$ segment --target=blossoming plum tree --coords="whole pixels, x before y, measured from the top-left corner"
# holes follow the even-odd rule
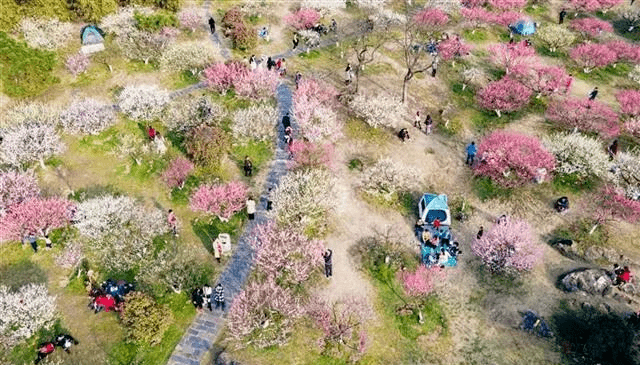
[[[549,151],[555,155],[557,163],[556,172],[563,174],[574,174],[582,178],[606,178],[609,165],[609,159],[601,143],[596,139],[577,133],[560,133],[552,136],[544,140],[544,145]]]
[[[115,124],[116,119],[116,115],[112,105],[107,104],[91,98],[73,101],[69,107],[60,114],[60,123],[66,131],[75,134],[97,134],[107,128]]]
[[[550,52],[554,53],[558,50],[563,50],[572,45],[576,38],[576,35],[564,26],[556,24],[549,24],[539,29],[536,34],[536,37],[540,44],[547,48]]]
[[[475,174],[486,176],[503,186],[511,187],[523,185],[531,181],[540,174],[539,170],[544,169],[548,173],[555,169],[555,157],[545,149],[537,138],[519,133],[504,131],[495,131],[480,141],[478,148],[478,156],[480,156],[480,162],[475,169]]]
[[[35,197],[7,207],[5,213],[0,219],[0,241],[19,241],[27,234],[46,235],[50,230],[67,226],[70,222],[73,216],[74,204],[64,199],[58,198],[41,198]]]
[[[532,94],[531,89],[516,81],[509,78],[504,78],[500,80],[490,83],[476,94],[476,100],[482,109],[494,110],[500,118],[502,112],[512,112],[521,109],[527,105]]]
[[[65,64],[70,73],[74,76],[78,75],[85,72],[90,63],[90,59],[85,55],[80,53],[67,57]]]
[[[40,189],[33,173],[28,172],[6,171],[0,171],[0,209],[5,209],[10,206],[35,197],[40,194]]]
[[[527,45],[525,41],[509,44],[496,44],[489,47],[492,61],[497,65],[505,69],[507,75],[517,66],[524,67],[534,62],[535,50],[533,47]]]
[[[121,111],[130,118],[136,121],[150,121],[160,117],[165,107],[169,102],[169,92],[154,85],[131,85],[125,87],[120,93],[117,98],[118,105]]]
[[[173,43],[164,49],[160,58],[160,66],[163,70],[167,70],[177,72],[185,70],[189,70],[194,76],[198,73],[198,70],[213,61],[215,57],[214,51],[211,47],[209,42],[186,42],[182,43]]]
[[[284,19],[285,23],[297,30],[309,29],[316,25],[318,21],[321,17],[320,13],[314,9],[307,8],[303,8],[285,16]]]
[[[233,124],[231,127],[234,137],[242,141],[254,140],[261,141],[271,141],[275,138],[278,113],[276,108],[267,104],[255,105],[248,108],[238,110],[234,113],[233,120]]]
[[[607,45],[594,43],[584,43],[571,49],[570,56],[579,66],[583,67],[584,72],[587,73],[591,72],[593,68],[606,66],[613,63],[617,60],[617,56],[616,52],[612,51]]]
[[[32,336],[41,329],[47,329],[52,327],[57,316],[55,303],[56,303],[55,297],[49,295],[46,287],[42,284],[29,284],[19,288],[17,291],[12,291],[8,286],[0,286],[0,304],[3,314],[0,318],[0,342],[11,347]]]
[[[162,178],[165,182],[170,188],[177,188],[182,189],[187,178],[194,169],[194,164],[186,158],[178,157],[172,160],[166,170],[162,173]]]
[[[537,63],[532,65],[520,65],[515,67],[510,77],[520,82],[529,89],[537,94],[537,97],[544,96],[549,96],[558,93],[568,93],[567,85],[570,85],[569,81],[570,77],[563,67],[555,66],[549,66]]]
[[[203,212],[217,216],[220,220],[228,220],[234,214],[241,210],[245,206],[248,190],[246,186],[240,182],[233,181],[227,184],[215,186],[209,185],[201,185],[192,195],[190,201],[190,209],[196,212]]]
[[[376,128],[382,127],[395,128],[402,122],[407,113],[407,107],[395,98],[382,93],[374,96],[361,94],[354,97],[349,103],[352,110],[370,126]]]
[[[180,25],[184,28],[188,29],[192,32],[195,32],[196,29],[203,26],[205,23],[205,13],[201,8],[191,7],[182,9],[178,14],[178,18]]]
[[[557,123],[566,128],[575,129],[588,132],[596,132],[606,138],[614,137],[619,134],[618,116],[613,109],[606,104],[596,101],[591,101],[585,98],[567,98],[552,101],[549,106],[546,112],[546,118],[551,121]]]
[[[334,149],[333,144],[327,143],[324,144],[309,142],[302,140],[294,140],[290,146],[289,151],[293,157],[293,161],[292,168],[296,169],[331,168],[333,167],[333,163]]]
[[[42,168],[45,168],[44,160],[63,151],[65,147],[55,129],[54,125],[50,124],[40,124],[32,122],[17,125],[1,130],[0,133],[3,137],[2,145],[0,143],[0,149],[3,153],[0,156],[0,161],[14,166],[18,166],[34,162],[39,161]]]
[[[570,28],[578,32],[589,35],[595,37],[605,32],[609,33],[613,32],[613,26],[609,22],[601,20],[594,18],[581,18],[572,20],[570,24]]]

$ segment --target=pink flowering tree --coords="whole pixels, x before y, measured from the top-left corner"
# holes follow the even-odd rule
[[[227,326],[229,336],[236,341],[237,347],[243,347],[249,343],[258,348],[281,345],[287,342],[292,331],[295,320],[304,314],[304,309],[299,298],[294,295],[291,289],[284,288],[278,285],[273,280],[262,282],[250,282],[235,298],[227,316]]]
[[[599,10],[606,11],[611,8],[623,2],[623,0],[569,0],[568,5],[576,11],[579,12],[594,12]]]
[[[472,7],[470,8],[461,8],[460,11],[461,14],[465,20],[465,26],[472,28],[472,34],[475,33],[476,29],[482,25],[492,23],[494,16],[494,14],[481,7]]]
[[[631,119],[625,122],[624,122],[623,126],[626,131],[632,135],[638,137],[640,137],[640,118],[635,118],[637,119]]]
[[[543,247],[534,241],[534,237],[531,229],[528,223],[522,220],[508,219],[506,222],[496,224],[479,239],[475,239],[471,245],[471,249],[474,254],[481,258],[485,265],[494,273],[518,273],[531,270],[538,261],[542,258],[544,251]]]
[[[494,24],[500,25],[505,27],[510,25],[522,18],[522,14],[518,12],[514,11],[503,11],[505,12],[496,13],[492,15],[491,22]]]
[[[623,220],[632,223],[636,223],[640,218],[640,201],[631,199],[626,196],[623,189],[617,189],[611,185],[606,185],[600,192],[594,200],[594,211],[596,224],[600,224],[608,220],[615,218]]]
[[[630,118],[636,118],[640,117],[640,90],[626,90],[616,93],[616,99],[620,105],[622,114]]]
[[[476,98],[477,102],[483,109],[494,110],[499,118],[502,112],[511,112],[519,110],[527,105],[532,94],[531,90],[522,84],[509,78],[503,78],[503,79],[489,83],[486,87],[482,89],[477,93]]]
[[[319,140],[325,138],[331,140],[335,140],[340,134],[341,129],[341,124],[332,109],[336,102],[337,90],[329,84],[323,81],[312,78],[303,78],[293,96],[293,102],[294,116],[300,127],[304,135],[311,140]]]
[[[178,20],[181,27],[188,29],[192,32],[206,24],[205,15],[201,8],[191,7],[193,8],[186,8],[182,10],[178,13]]]
[[[13,171],[0,171],[0,209],[5,209],[13,205],[38,196],[40,192],[35,176],[31,173],[24,173]]]
[[[488,2],[491,7],[498,10],[502,10],[519,9],[523,8],[527,4],[527,0],[489,0]]]
[[[415,272],[403,271],[399,271],[397,275],[404,288],[406,294],[413,297],[423,297],[432,293],[435,287],[435,281],[442,280],[444,275],[442,270],[439,267],[429,268],[423,265],[419,265]]]
[[[190,202],[190,207],[192,211],[196,212],[200,211],[217,216],[221,220],[228,220],[234,214],[244,208],[246,201],[248,189],[243,183],[234,181],[224,185],[216,185],[218,186],[204,185],[200,186],[191,197]]]
[[[618,121],[618,116],[614,110],[606,104],[598,101],[591,101],[585,98],[567,98],[552,101],[547,109],[546,114],[547,119],[569,129],[575,129],[588,132],[595,132],[606,138],[610,138],[618,135],[620,131]]]
[[[507,187],[521,186],[542,176],[548,176],[555,168],[555,157],[545,149],[539,140],[535,137],[515,132],[503,131],[496,131],[487,136],[478,145],[478,156],[480,156],[480,162],[475,168],[475,174],[489,177],[500,185]]]
[[[249,71],[245,65],[236,61],[225,63],[217,63],[209,67],[204,70],[204,77],[208,87],[218,92],[224,92],[233,86],[235,81],[245,76]]]
[[[532,46],[528,46],[525,41],[522,41],[511,44],[507,43],[503,44],[496,44],[489,47],[492,62],[505,70],[507,75],[517,66],[523,67],[533,62],[535,54],[535,50]]]
[[[242,74],[237,78],[233,80],[233,86],[236,93],[238,95],[254,99],[264,99],[273,97],[277,86],[280,81],[278,74],[275,70],[271,71],[264,68],[260,68],[251,72]]]
[[[280,228],[273,221],[259,226],[255,229],[255,237],[252,242],[255,252],[255,263],[258,274],[268,281],[273,281],[284,287],[289,287],[301,285],[315,272],[319,272],[324,262],[323,258],[324,246],[321,241],[312,240],[293,228]]]
[[[615,40],[607,43],[606,42],[606,46],[613,52],[617,55],[617,61],[623,61],[636,64],[640,64],[640,45],[635,45],[625,41],[621,40]]]
[[[5,209],[5,213],[0,219],[0,241],[17,241],[22,239],[25,234],[30,234],[46,235],[50,230],[67,226],[72,218],[74,208],[74,204],[64,199],[58,198],[34,198],[12,205]]]
[[[89,57],[83,54],[79,53],[68,57],[66,60],[65,64],[70,73],[76,76],[82,73],[84,73],[89,65],[90,61]]]
[[[333,168],[334,150],[333,144],[329,143],[322,144],[318,143],[309,142],[302,140],[294,140],[289,148],[290,153],[293,155],[293,161],[292,168],[312,169],[317,168]]]
[[[460,2],[464,7],[469,8],[480,8],[486,5],[487,1],[485,0],[464,0]]]
[[[316,324],[322,331],[322,336],[319,342],[324,354],[335,357],[343,358],[348,357],[350,361],[355,362],[365,353],[367,344],[366,323],[373,318],[373,312],[370,306],[364,298],[357,298],[351,297],[331,304],[318,298],[314,299],[307,307],[307,314],[314,320]]]
[[[459,37],[453,37],[439,43],[438,47],[438,51],[440,56],[443,60],[451,60],[469,55],[470,51],[472,50],[472,46],[462,42]]]
[[[593,68],[606,66],[613,63],[617,60],[617,54],[606,45],[593,43],[584,43],[571,49],[570,56],[580,67],[582,67],[585,73],[591,72]]]
[[[544,96],[549,96],[558,93],[562,94],[567,93],[571,83],[570,82],[571,76],[569,76],[563,67],[557,66],[549,66],[537,63],[533,65],[520,65],[515,67],[510,77],[520,82],[529,89],[537,94],[537,97]]]
[[[436,8],[426,8],[422,10],[417,12],[413,17],[413,22],[420,27],[431,29],[444,26],[448,22],[449,18],[447,14],[441,10]]]
[[[169,165],[162,175],[162,180],[166,183],[168,187],[172,188],[177,188],[182,189],[187,178],[190,175],[194,168],[194,164],[186,158],[182,157],[178,157],[171,161]]]
[[[595,37],[605,32],[609,33],[613,32],[613,26],[609,22],[601,20],[594,18],[581,18],[572,20],[569,26],[572,29],[576,31],[590,36]]]
[[[284,19],[285,23],[290,26],[297,30],[302,30],[311,28],[316,25],[321,17],[320,13],[316,10],[307,8],[303,8],[285,16]]]

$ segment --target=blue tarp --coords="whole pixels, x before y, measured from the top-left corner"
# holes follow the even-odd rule
[[[422,263],[429,267],[432,266],[441,265],[436,258],[443,248],[452,256],[447,261],[442,264],[447,267],[453,267],[457,265],[457,259],[454,254],[455,253],[452,247],[453,238],[448,226],[442,226],[437,229],[430,225],[426,225],[416,230],[416,234],[421,244],[421,249]],[[439,237],[440,239],[437,246],[429,245],[422,240],[422,235],[424,230],[429,231],[429,237]]]
[[[522,19],[517,21],[509,26],[510,30],[514,33],[522,35],[531,35],[535,33],[536,31],[536,25],[532,20],[526,19]]]

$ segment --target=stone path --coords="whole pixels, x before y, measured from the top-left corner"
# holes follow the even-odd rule
[[[225,290],[226,308],[230,308],[236,296],[240,293],[252,267],[253,253],[250,242],[254,228],[258,225],[267,221],[266,203],[267,199],[266,193],[269,188],[277,186],[281,179],[287,172],[287,162],[289,157],[284,140],[284,129],[280,121],[284,115],[292,109],[292,94],[290,88],[282,82],[278,87],[276,97],[279,109],[278,130],[278,138],[275,158],[272,162],[258,206],[255,219],[247,224],[235,247],[233,255],[230,262],[221,275],[219,279]],[[224,325],[225,320],[221,311],[215,311],[211,312],[205,309],[204,313],[198,314],[175,349],[167,364],[172,365],[199,365],[202,358],[211,348]],[[291,119],[293,130],[297,131],[297,124]]]

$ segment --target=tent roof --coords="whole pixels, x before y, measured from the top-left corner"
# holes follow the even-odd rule
[[[447,196],[443,194],[439,195],[431,194],[424,194],[423,197],[427,205],[425,210],[448,210],[449,208],[447,202]]]
[[[515,32],[519,34],[525,35],[529,35],[535,33],[536,29],[535,23],[530,19],[521,19],[511,24],[510,28]]]

